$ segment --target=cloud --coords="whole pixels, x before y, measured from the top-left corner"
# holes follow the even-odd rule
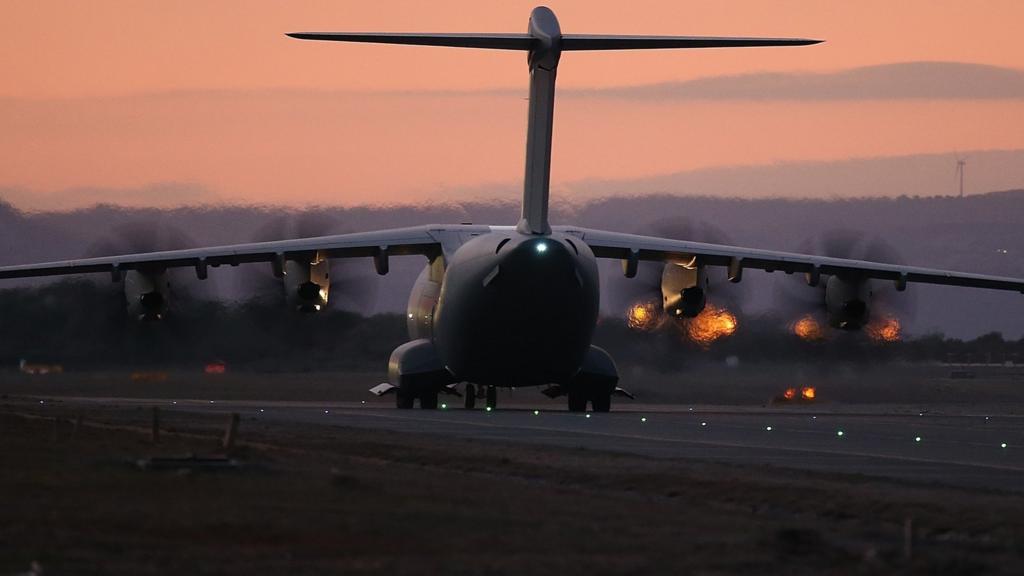
[[[641,98],[655,100],[796,100],[819,101],[860,100],[953,99],[989,100],[998,99],[1024,99],[1024,71],[987,65],[953,62],[907,62],[858,68],[828,73],[762,73],[702,78],[688,81],[646,85],[592,89],[565,89],[560,93],[577,97],[626,98]]]
[[[164,209],[185,206],[202,205],[216,203],[222,200],[216,193],[201,185],[193,183],[169,182],[159,182],[143,186],[123,188],[107,187],[78,187],[49,191],[41,191],[18,187],[0,187],[0,201],[10,204],[21,210],[33,212],[82,208],[102,204],[130,207],[148,207]]]

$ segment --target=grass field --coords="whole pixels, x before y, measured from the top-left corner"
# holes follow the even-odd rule
[[[306,426],[242,420],[234,456],[243,464],[235,471],[139,470],[132,462],[147,456],[217,453],[225,417],[163,411],[160,444],[151,443],[148,408],[75,408],[70,404],[9,399],[0,402],[0,470],[0,574],[24,573],[35,563],[47,574],[628,574],[643,573],[686,574],[1019,574],[1024,568],[1024,496],[1018,493],[981,492],[770,468],[642,458],[597,452],[402,434],[322,425]]]

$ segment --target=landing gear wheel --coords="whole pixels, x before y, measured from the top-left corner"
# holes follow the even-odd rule
[[[496,409],[497,397],[497,392],[495,386],[487,386],[486,393],[486,407],[492,409]]]
[[[611,390],[592,390],[590,399],[593,411],[606,413],[610,411],[611,403]]]
[[[415,396],[408,391],[400,388],[395,392],[396,408],[401,409],[412,409],[414,406]]]
[[[576,413],[586,412],[587,402],[587,396],[581,391],[570,391],[568,394],[568,410],[571,412],[578,412]]]
[[[438,407],[438,392],[434,389],[429,391],[425,391],[420,394],[420,405],[421,409],[430,410],[436,410]]]
[[[465,404],[465,409],[470,410],[475,409],[476,399],[476,394],[477,394],[475,385],[471,383],[467,383],[464,396]]]

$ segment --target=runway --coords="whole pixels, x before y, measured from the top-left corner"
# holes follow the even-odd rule
[[[240,412],[245,421],[262,420],[364,428],[493,441],[498,451],[502,441],[625,453],[656,458],[715,461],[744,465],[781,467],[988,489],[1024,491],[1024,417],[994,414],[917,412],[894,408],[833,407],[826,409],[723,408],[695,406],[635,406],[632,410],[588,415],[528,408],[468,411],[454,408],[431,411],[386,409],[378,403],[333,403],[131,399],[65,398],[63,402],[162,405],[175,410],[209,412]]]

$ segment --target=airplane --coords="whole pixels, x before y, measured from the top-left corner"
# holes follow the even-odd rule
[[[640,261],[663,262],[662,308],[671,317],[693,317],[705,307],[708,268],[724,269],[730,282],[740,282],[748,269],[804,275],[807,285],[824,287],[830,323],[860,327],[869,314],[873,283],[891,281],[900,292],[912,282],[1024,292],[1024,279],[984,275],[626,234],[548,223],[549,186],[556,74],[562,52],[604,50],[713,48],[812,45],[821,41],[797,38],[584,35],[562,34],[556,15],[544,6],[531,11],[526,34],[290,33],[290,37],[307,40],[418,45],[526,51],[530,78],[525,171],[521,218],[515,226],[467,225],[431,225],[349,234],[2,267],[0,279],[104,272],[123,284],[130,307],[144,315],[163,313],[169,294],[166,273],[170,268],[193,267],[198,278],[206,280],[210,267],[267,262],[284,283],[291,303],[312,311],[327,303],[329,284],[327,265],[332,258],[370,258],[379,274],[388,274],[390,257],[419,256],[427,261],[411,292],[407,314],[409,341],[393,351],[388,362],[388,385],[394,388],[397,408],[437,409],[438,395],[458,383],[486,387],[487,408],[496,406],[496,387],[546,386],[548,396],[566,396],[569,411],[608,412],[620,378],[613,357],[591,342],[598,318],[599,290],[597,259],[620,259],[624,276],[635,278]]]

